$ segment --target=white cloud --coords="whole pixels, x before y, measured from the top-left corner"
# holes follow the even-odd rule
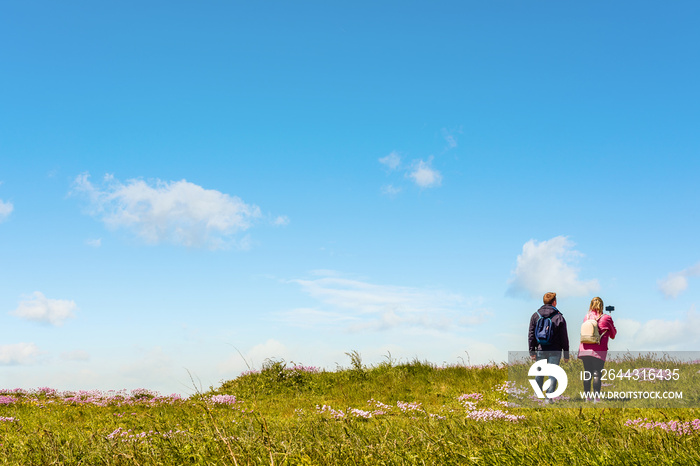
[[[90,360],[90,355],[87,351],[81,350],[75,350],[68,352],[64,352],[60,354],[61,359],[69,361],[77,361],[82,362]]]
[[[118,372],[127,379],[131,379],[136,382],[153,378],[163,377],[161,378],[171,377],[173,373],[173,359],[161,346],[157,346],[150,348],[137,348],[141,355],[137,360],[120,366]]]
[[[540,242],[531,240],[524,244],[522,252],[517,259],[517,265],[513,273],[507,293],[511,295],[528,295],[533,298],[539,298],[548,291],[556,292],[561,295],[578,296],[584,296],[596,292],[599,288],[598,280],[581,280],[578,276],[578,269],[573,265],[578,257],[584,255],[573,249],[574,243],[562,235],[549,240]]]
[[[457,147],[457,143],[455,137],[448,132],[447,129],[443,128],[442,131],[443,136],[448,145],[447,150],[452,149]]]
[[[442,177],[439,171],[431,167],[433,157],[431,156],[427,162],[422,160],[418,161],[413,167],[412,171],[408,175],[419,187],[423,188],[436,187],[441,185]]]
[[[14,344],[0,345],[0,365],[30,365],[35,363],[36,359],[40,352],[37,346],[33,343],[18,343]]]
[[[290,221],[289,217],[282,215],[283,216],[279,216],[275,219],[274,224],[277,226],[285,226],[289,224],[291,222]]]
[[[310,271],[310,274],[314,276],[323,277],[336,277],[340,278],[344,275],[343,274],[337,271],[330,269],[317,269]]]
[[[617,351],[651,351],[658,350],[681,351],[696,351],[700,342],[700,316],[693,305],[682,317],[673,320],[657,319],[641,322],[631,319],[621,319],[614,321],[619,334],[610,344],[610,349]]]
[[[89,175],[83,174],[76,178],[73,192],[87,196],[91,203],[92,214],[98,217],[109,227],[129,229],[149,243],[156,244],[166,242],[178,245],[216,249],[223,248],[235,243],[233,235],[251,227],[255,219],[261,217],[261,211],[257,206],[244,203],[240,198],[213,190],[209,190],[185,180],[173,182],[156,181],[152,186],[141,180],[132,179],[122,183],[107,175],[103,187],[98,187],[89,182]]]
[[[484,321],[488,313],[481,307],[481,299],[469,300],[459,294],[445,292],[441,290],[371,284],[367,282],[343,278],[336,275],[309,280],[291,280],[291,282],[300,285],[303,291],[320,302],[322,308],[307,308],[291,310],[281,315],[285,321],[299,325],[331,325],[344,324],[349,331],[369,330],[382,330],[398,327],[414,327],[438,329],[442,330],[459,325],[476,325]]]
[[[390,196],[394,196],[398,194],[403,190],[399,187],[395,187],[391,184],[382,187],[382,194],[388,195]]]
[[[9,313],[22,319],[44,323],[46,323],[57,326],[61,326],[66,319],[75,317],[74,312],[77,308],[77,304],[73,301],[53,299],[48,299],[41,292],[35,291],[32,298],[21,301],[17,309]]]
[[[341,312],[333,312],[321,310],[314,308],[297,308],[290,311],[281,313],[280,316],[287,324],[298,327],[313,328],[313,327],[322,326],[336,325],[341,323],[346,324],[349,322],[356,322],[359,320],[357,317],[349,316]]]
[[[668,298],[676,298],[681,293],[687,289],[688,285],[688,278],[691,277],[700,276],[700,263],[699,263],[678,272],[672,272],[665,278],[657,282],[659,290]]]
[[[14,208],[12,203],[0,200],[0,222],[4,221],[12,212]]]
[[[101,238],[96,238],[98,239],[90,239],[86,240],[85,244],[92,247],[97,248],[101,247],[101,242],[102,242]]]
[[[432,167],[433,155],[426,160],[414,160],[409,166],[401,166],[401,159],[397,152],[392,152],[387,156],[379,159],[379,162],[388,167],[390,172],[397,171],[403,174],[404,178],[411,179],[415,184],[421,188],[428,188],[441,186],[442,181],[442,176],[440,172]],[[392,184],[389,184],[382,187],[382,194],[393,196],[401,192],[401,188],[397,187]]]
[[[393,151],[388,155],[379,159],[379,162],[386,166],[391,170],[395,170],[399,168],[401,161],[399,154],[395,151]]]
[[[678,273],[671,273],[664,279],[657,282],[658,287],[667,298],[674,298],[687,289],[688,283],[687,278],[685,275]]]
[[[237,374],[250,369],[260,369],[265,360],[270,359],[280,359],[289,360],[291,354],[285,345],[273,339],[269,339],[264,343],[255,346],[242,355],[236,352],[218,366],[220,374]]]
[[[130,390],[138,388],[159,391],[163,393],[193,393],[194,391],[187,369],[192,369],[193,375],[201,369],[205,374],[205,388],[212,386],[220,379],[215,372],[212,354],[201,351],[199,347],[187,346],[187,350],[183,350],[183,341],[166,348],[155,346],[134,346],[124,344],[113,346],[107,341],[102,349],[94,348],[96,353],[89,353],[79,349],[63,352],[56,348],[50,350],[42,347],[42,352],[34,351],[39,357],[26,358],[26,364],[30,364],[33,359],[38,359],[35,365],[19,371],[15,371],[7,381],[13,386],[26,387],[48,386],[60,390]],[[192,354],[197,354],[199,364],[195,364]]]

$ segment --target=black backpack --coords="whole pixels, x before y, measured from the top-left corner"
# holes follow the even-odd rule
[[[551,317],[543,317],[538,310],[539,317],[536,323],[535,328],[535,337],[538,344],[543,345],[547,345],[551,344],[554,332],[554,327],[552,322]],[[551,315],[556,315],[558,311]]]

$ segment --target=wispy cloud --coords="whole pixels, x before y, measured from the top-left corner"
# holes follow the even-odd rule
[[[34,364],[40,353],[39,348],[33,343],[18,343],[14,344],[0,345],[0,365],[27,365]]]
[[[574,243],[564,236],[558,236],[549,240],[540,242],[531,240],[524,244],[522,252],[517,258],[517,265],[509,282],[508,295],[527,295],[533,298],[539,298],[546,292],[551,291],[570,296],[584,296],[599,290],[599,284],[597,280],[581,280],[578,275],[579,271],[575,266],[576,260],[584,254],[573,249]]]
[[[89,239],[85,241],[85,244],[92,247],[97,248],[101,247],[102,243],[101,237],[96,239]]]
[[[382,187],[382,193],[386,195],[393,196],[394,196],[398,194],[403,190],[399,187],[396,187],[391,184],[389,184]]]
[[[290,221],[289,217],[282,215],[284,216],[280,216],[276,217],[273,223],[277,226],[284,226],[289,225]]]
[[[413,167],[408,175],[414,182],[418,186],[422,188],[431,188],[440,186],[442,181],[442,176],[440,172],[432,167],[433,156],[430,156],[427,161],[420,160],[413,165]]]
[[[347,325],[360,320],[356,317],[341,312],[333,311],[327,311],[316,308],[296,308],[291,311],[281,313],[284,321],[291,325],[298,327],[309,327],[336,325]]]
[[[669,320],[661,318],[642,322],[630,319],[616,319],[615,323],[618,330],[618,336],[611,345],[611,349],[616,348],[633,351],[669,350],[678,351],[696,350],[700,342],[700,318],[694,306],[676,319]]]
[[[219,372],[225,374],[238,373],[250,369],[259,369],[266,359],[290,359],[291,353],[284,344],[274,339],[270,339],[263,343],[259,344],[253,347],[242,355],[237,351],[229,356],[226,360],[219,364],[218,368]]]
[[[33,321],[57,326],[61,326],[67,319],[75,317],[74,313],[77,309],[77,305],[74,301],[46,298],[43,293],[36,291],[31,298],[26,299],[20,302],[18,308],[10,312],[10,314],[25,320]]]
[[[151,184],[136,178],[123,183],[107,175],[102,186],[97,186],[90,182],[88,173],[76,177],[72,193],[86,196],[90,202],[90,213],[103,221],[108,227],[128,229],[150,244],[168,243],[193,247],[224,248],[235,243],[234,235],[251,227],[254,221],[262,216],[259,208],[252,204],[247,204],[239,198],[214,190],[206,189],[185,180],[168,182],[158,180]]]
[[[433,156],[431,156],[426,160],[415,160],[408,165],[402,164],[400,155],[395,150],[386,156],[378,159],[381,164],[388,168],[390,173],[393,172],[403,173],[405,179],[410,179],[414,184],[422,189],[438,187],[442,182],[442,174],[432,166]],[[401,192],[402,188],[391,183],[383,186],[381,190],[384,195],[395,196]]]
[[[4,201],[0,200],[0,222],[1,222],[7,219],[14,209],[14,207],[12,203],[7,201]]]
[[[388,155],[379,159],[379,162],[387,167],[391,170],[394,170],[398,169],[401,163],[401,158],[397,151],[393,151]]]
[[[442,132],[443,137],[447,143],[447,147],[446,150],[449,150],[457,147],[457,142],[455,137],[445,128],[444,129],[443,127]]]
[[[173,356],[159,346],[155,346],[150,348],[139,348],[141,355],[140,359],[121,365],[118,369],[119,373],[128,379],[131,379],[135,381],[146,380],[151,377],[172,377],[173,363]]]
[[[443,330],[457,326],[470,326],[482,323],[489,313],[482,306],[481,298],[468,299],[459,294],[446,292],[442,290],[374,284],[364,281],[345,278],[335,275],[309,280],[299,279],[290,281],[301,287],[302,291],[318,301],[320,307],[296,309],[283,314],[283,318],[290,323],[310,326],[319,325],[340,325],[350,331],[371,330],[382,330],[398,327],[415,327],[439,329]]]
[[[668,298],[676,298],[681,293],[687,289],[688,285],[688,278],[693,277],[700,276],[700,263],[696,264],[678,272],[672,272],[665,278],[657,282],[659,290]]]
[[[82,362],[90,360],[90,355],[87,351],[81,350],[73,350],[75,351],[64,352],[60,354],[61,359],[69,361],[77,361]]]

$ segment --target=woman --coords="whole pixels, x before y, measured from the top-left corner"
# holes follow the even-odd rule
[[[617,332],[611,316],[603,314],[604,305],[601,298],[595,297],[591,301],[588,313],[584,318],[584,322],[590,319],[597,320],[598,329],[601,336],[600,343],[581,343],[579,347],[578,357],[583,361],[584,367],[584,379],[583,384],[584,392],[590,392],[592,382],[594,392],[592,396],[595,402],[599,401],[599,396],[601,388],[601,376],[604,366],[608,349],[608,341],[615,338]],[[590,399],[586,397],[586,402]]]

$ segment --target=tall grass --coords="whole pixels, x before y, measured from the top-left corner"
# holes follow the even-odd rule
[[[330,371],[270,360],[260,368],[185,400],[177,397],[160,397],[144,390],[130,393],[58,393],[45,388],[31,391],[5,391],[0,394],[0,464],[170,465],[175,464],[225,465],[291,464],[570,464],[700,464],[700,423],[697,409],[549,408],[516,408],[508,406],[505,385],[508,370],[504,365],[438,367],[425,361],[398,363],[390,360],[371,367],[364,366],[358,353],[351,353],[351,367]]]

